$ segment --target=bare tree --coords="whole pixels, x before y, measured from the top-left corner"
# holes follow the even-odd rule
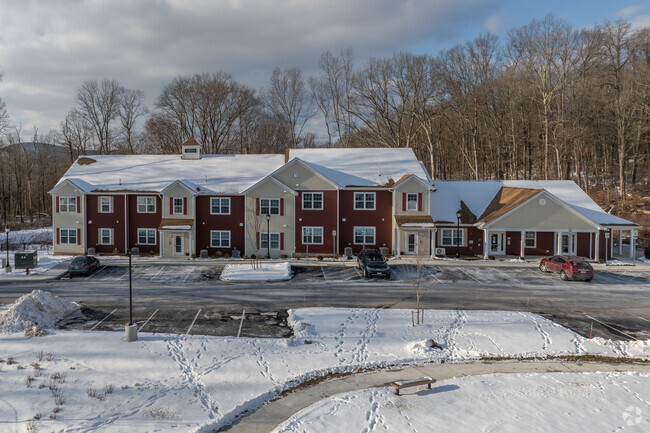
[[[140,90],[123,89],[119,99],[118,113],[122,128],[121,133],[124,139],[128,153],[133,154],[134,150],[133,142],[134,140],[136,121],[141,117],[147,114],[148,110],[144,102],[144,92]]]
[[[313,108],[311,99],[307,92],[301,71],[297,66],[283,71],[277,68],[273,71],[270,79],[268,88],[263,91],[263,99],[267,108],[274,114],[278,121],[286,123],[291,133],[289,146],[293,148],[297,148],[303,137],[303,130],[307,121],[314,116],[315,112]]]
[[[120,99],[124,89],[116,80],[104,79],[100,82],[93,80],[86,81],[77,91],[75,98],[77,112],[90,124],[97,140],[98,150],[99,154],[107,154],[112,151],[113,133],[111,126],[112,122],[119,114],[119,109]]]
[[[68,148],[71,163],[79,154],[86,154],[93,135],[92,127],[88,121],[80,113],[73,109],[66,116],[60,125],[60,133],[57,137],[57,143]]]
[[[6,109],[6,103],[0,97],[0,137],[4,136],[5,133],[8,129],[10,125],[8,113]],[[0,74],[0,83],[4,75],[1,71]]]

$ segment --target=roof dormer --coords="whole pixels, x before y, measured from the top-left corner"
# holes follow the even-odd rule
[[[196,160],[201,159],[201,144],[192,137],[182,144],[181,149],[181,159],[186,160]]]

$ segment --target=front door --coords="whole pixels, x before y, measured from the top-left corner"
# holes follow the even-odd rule
[[[490,235],[490,254],[501,255],[505,254],[505,232],[491,232]]]
[[[183,255],[184,253],[184,235],[174,235],[174,254],[177,255]]]
[[[407,253],[410,254],[417,254],[417,237],[415,233],[408,233],[407,236]]]
[[[571,256],[576,254],[576,233],[569,233],[567,234],[562,234],[561,251],[562,255],[569,255]]]

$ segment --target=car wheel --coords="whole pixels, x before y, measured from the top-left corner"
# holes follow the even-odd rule
[[[540,263],[539,268],[541,272],[548,272],[548,271],[545,264],[544,263]]]
[[[591,282],[592,280],[592,278],[589,278],[584,281],[588,282]]]
[[[569,278],[567,274],[563,270],[560,272],[560,276],[562,280],[567,281]]]

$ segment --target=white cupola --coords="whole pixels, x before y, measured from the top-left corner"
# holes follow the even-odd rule
[[[181,146],[181,159],[186,160],[196,160],[201,159],[201,149],[202,145],[196,140],[192,137],[185,142]]]

